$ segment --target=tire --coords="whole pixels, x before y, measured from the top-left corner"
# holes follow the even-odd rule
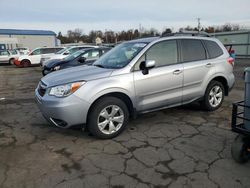
[[[88,129],[92,135],[102,139],[108,139],[113,138],[120,134],[125,128],[128,123],[129,119],[129,113],[128,109],[126,105],[123,101],[118,98],[114,97],[104,97],[95,102],[89,113],[88,120]],[[112,116],[112,112],[113,110],[113,114]],[[99,121],[99,125],[98,127],[98,123]]]
[[[45,76],[50,73],[51,73],[51,71],[47,71],[43,69],[42,71],[42,75]]]
[[[9,60],[9,64],[11,65],[14,65],[14,59],[13,58]]]
[[[29,60],[23,60],[21,63],[21,67],[25,68],[30,66],[31,64]]]
[[[237,162],[241,164],[246,163],[250,158],[250,154],[247,149],[248,148],[248,144],[246,143],[245,138],[244,136],[238,135],[235,139],[233,143],[231,148],[231,152],[233,159]]]
[[[217,81],[211,81],[207,88],[204,96],[204,100],[201,103],[202,108],[209,111],[213,111],[219,109],[222,104],[224,99],[225,93],[225,89],[222,83]]]

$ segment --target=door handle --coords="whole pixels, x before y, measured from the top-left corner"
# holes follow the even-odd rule
[[[176,75],[177,75],[183,72],[180,70],[176,70],[172,73]]]
[[[214,66],[210,63],[208,63],[204,66],[209,67],[207,68]]]

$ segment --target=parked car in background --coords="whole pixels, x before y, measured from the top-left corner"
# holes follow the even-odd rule
[[[22,55],[26,55],[30,53],[30,49],[25,47],[18,47],[20,48],[15,48],[15,50],[20,51],[18,52]]]
[[[20,55],[18,51],[16,50],[0,50],[0,63],[4,63],[13,64],[15,59],[17,59]]]
[[[139,114],[186,104],[196,101],[200,102],[202,108],[211,111],[218,109],[222,105],[225,95],[226,97],[234,85],[235,79],[233,72],[234,60],[220,41],[214,38],[195,36],[173,36],[166,37],[157,37],[140,39],[126,42],[117,46],[104,55],[91,66],[81,66],[55,72],[46,76],[41,79],[35,92],[39,107],[45,118],[54,125],[62,128],[66,128],[76,125],[85,125],[92,134],[100,138],[113,138],[123,131],[130,117],[134,117]]]
[[[11,50],[8,50],[10,53],[11,58],[9,63],[12,64],[14,64],[14,60],[19,58],[21,55],[19,51],[15,49]]]
[[[45,54],[54,54],[59,51],[63,49],[62,47],[44,47],[40,48],[37,48],[32,51],[32,52],[27,55],[22,55],[17,59],[14,62],[15,65],[19,67],[27,67],[33,65],[38,65],[40,63],[42,55]]]
[[[48,60],[48,62],[43,66],[43,70],[42,73],[44,76],[54,71],[56,71],[72,67],[83,65],[90,65],[93,63],[98,59],[105,53],[109,51],[112,48],[105,47],[101,47],[99,48],[92,48],[88,49],[80,50],[62,59],[54,59]]]
[[[98,48],[98,46],[86,45],[82,45],[84,46],[78,46],[68,47],[57,52],[57,53],[45,56],[42,56],[40,64],[42,65],[40,66],[44,66],[46,64],[45,62],[51,59],[62,59],[76,52],[77,51],[84,49],[91,48]]]

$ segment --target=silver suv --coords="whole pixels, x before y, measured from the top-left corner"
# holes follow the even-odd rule
[[[62,128],[66,128],[76,125],[85,125],[92,134],[100,138],[111,138],[116,136],[123,131],[130,117],[135,117],[136,114],[149,112],[165,108],[168,108],[185,104],[195,101],[199,101],[204,108],[210,111],[218,109],[221,105],[225,95],[227,95],[233,86],[235,81],[233,71],[234,59],[230,57],[224,46],[216,39],[207,37],[191,36],[173,36],[169,37],[158,37],[135,40],[120,44],[98,60],[91,66],[82,66],[55,72],[42,78],[36,90],[36,96],[38,105],[44,116],[48,121],[57,126]]]

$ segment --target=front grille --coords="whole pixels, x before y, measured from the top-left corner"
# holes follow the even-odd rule
[[[39,95],[43,97],[45,95],[46,91],[46,84],[45,84],[42,82],[40,82],[38,88],[38,93],[41,94]]]

